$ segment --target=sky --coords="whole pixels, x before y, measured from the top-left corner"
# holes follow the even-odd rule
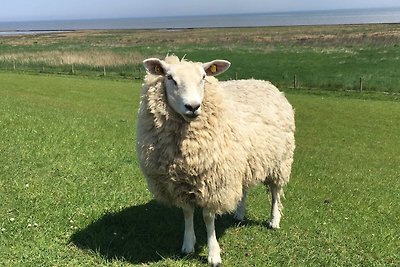
[[[243,0],[172,0],[73,0],[2,0],[0,6],[0,21],[60,20],[73,19],[119,18],[148,17],[173,16],[208,15],[248,13],[266,13],[300,11],[363,8],[392,7],[400,7],[400,0]]]

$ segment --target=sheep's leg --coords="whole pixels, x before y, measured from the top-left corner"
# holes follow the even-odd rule
[[[243,221],[244,220],[246,207],[247,191],[245,190],[243,190],[243,195],[241,200],[238,205],[234,215],[234,219],[239,221]]]
[[[182,247],[181,251],[184,255],[185,254],[193,253],[196,240],[193,223],[194,209],[194,207],[190,206],[183,208],[183,211],[185,223],[184,238]]]
[[[205,223],[207,231],[207,235],[208,255],[208,261],[211,266],[220,266],[221,264],[220,248],[218,242],[216,238],[215,227],[214,220],[215,222],[215,214],[207,209],[205,207],[203,210],[203,219]]]
[[[281,202],[280,197],[282,193],[282,187],[276,184],[271,183],[269,185],[271,193],[272,199],[271,214],[271,218],[269,223],[269,227],[273,229],[277,229],[281,227],[279,226],[282,213],[282,206]]]

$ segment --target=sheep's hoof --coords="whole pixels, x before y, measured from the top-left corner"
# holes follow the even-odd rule
[[[191,254],[195,252],[194,244],[190,246],[188,246],[184,244],[181,249],[181,253],[183,256],[187,256],[185,255]]]
[[[188,248],[182,247],[181,252],[182,256],[184,256],[194,253],[194,247],[192,248]]]
[[[189,235],[184,238],[184,241],[182,245],[181,252],[182,255],[187,255],[195,252],[196,235]]]
[[[244,220],[244,214],[242,214],[238,212],[236,212],[233,217],[233,219],[237,222],[243,222]]]
[[[274,222],[272,219],[268,224],[268,228],[271,229],[279,229],[280,227],[278,222]]]
[[[210,265],[210,266],[214,267],[221,266],[222,263],[221,258],[219,253],[217,253],[213,255],[209,255],[208,257],[208,261]]]
[[[211,262],[210,261],[210,266],[213,267],[221,267],[222,265],[222,263],[220,262],[213,262],[215,263]]]

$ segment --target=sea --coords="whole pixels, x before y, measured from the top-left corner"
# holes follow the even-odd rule
[[[400,23],[400,7],[395,8],[363,9],[335,10],[274,13],[246,14],[195,16],[159,17],[106,19],[74,20],[32,21],[0,22],[0,35],[27,34],[41,33],[59,31],[67,31],[97,29],[163,29],[204,28],[227,27],[247,27],[270,26],[323,25],[354,24],[389,23]]]

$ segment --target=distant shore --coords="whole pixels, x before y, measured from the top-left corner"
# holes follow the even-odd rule
[[[7,36],[26,35],[41,34],[54,33],[60,33],[67,32],[71,32],[74,30],[10,30],[8,31],[0,31],[0,36]]]
[[[107,29],[108,28],[90,29],[73,29],[51,30],[12,30],[0,31],[0,38],[10,36],[29,35],[66,33],[79,32],[92,31],[90,32],[101,31],[160,31],[173,32],[180,31],[198,29],[196,30],[207,29],[239,29],[264,28],[297,27],[319,27],[350,26],[354,26],[393,25],[400,25],[400,22],[393,22],[389,23],[385,22],[379,23],[353,23],[345,24],[347,23],[339,24],[333,24],[299,25],[293,25],[271,26],[240,26],[209,27],[193,27],[171,28],[167,28],[163,27],[157,28],[138,28],[140,29],[135,28]]]

